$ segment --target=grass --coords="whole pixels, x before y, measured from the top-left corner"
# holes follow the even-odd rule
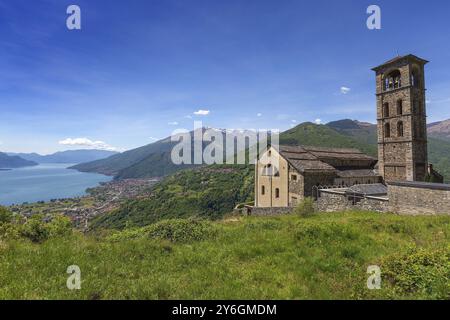
[[[363,212],[348,212],[332,214],[320,214],[304,217],[294,215],[278,217],[243,217],[213,222],[200,222],[203,236],[198,237],[198,227],[189,227],[180,219],[173,224],[164,222],[157,226],[119,232],[108,236],[74,234],[64,238],[55,238],[37,245],[23,240],[0,241],[0,299],[409,299],[450,299],[450,242],[450,217],[411,217]],[[74,264],[81,268],[82,290],[69,291],[66,287],[67,267]],[[382,273],[382,290],[369,290],[366,287],[368,265],[380,265]],[[181,235],[174,239],[173,234]],[[210,229],[215,232],[203,232]]]

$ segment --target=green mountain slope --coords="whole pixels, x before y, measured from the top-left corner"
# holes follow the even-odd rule
[[[93,221],[93,228],[123,228],[127,226],[141,226],[150,224],[163,219],[183,217],[201,216],[213,219],[220,218],[225,214],[231,212],[236,204],[251,201],[253,197],[253,176],[254,166],[224,166],[216,165],[180,171],[168,177],[154,187],[152,195],[148,200],[131,200],[113,213],[101,216]]]
[[[355,139],[353,135],[340,132],[335,128],[325,125],[319,125],[307,122],[308,123],[303,123],[287,131],[283,132],[280,136],[280,144],[313,146],[330,147],[355,148],[375,157],[377,153],[376,145],[366,143],[362,140]]]
[[[8,169],[24,167],[37,165],[37,163],[32,161],[25,160],[18,156],[10,156],[4,153],[0,152],[0,168],[3,169]]]
[[[121,171],[129,168],[139,163],[148,157],[154,154],[163,154],[171,151],[174,145],[169,139],[165,139],[139,148],[138,148],[118,154],[112,156],[106,159],[99,160],[81,164],[71,167],[74,169],[84,172],[95,172],[108,175],[118,175]],[[168,164],[166,161],[158,164],[161,166]],[[165,159],[165,156],[157,160]],[[154,176],[160,176],[159,172]],[[147,174],[143,174],[142,176],[147,176]]]

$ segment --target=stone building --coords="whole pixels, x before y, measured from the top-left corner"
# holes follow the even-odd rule
[[[376,159],[365,154],[356,149],[326,148],[299,146],[280,146],[278,150],[272,146],[262,155],[256,165],[255,184],[255,206],[260,208],[281,207],[293,206],[304,198],[313,196],[314,188],[321,186],[351,186],[361,184],[372,184],[381,182],[381,177],[375,170]]]
[[[377,125],[378,123],[378,170],[384,181],[424,181],[428,175],[433,176],[435,181],[441,179],[428,163],[427,150],[426,109],[424,66],[429,62],[414,55],[406,55],[397,57],[373,69],[376,73]]]

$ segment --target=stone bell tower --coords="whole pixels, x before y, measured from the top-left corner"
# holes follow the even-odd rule
[[[407,181],[424,181],[428,171],[427,145],[425,88],[424,65],[429,62],[414,55],[406,55],[397,57],[373,69],[376,73],[377,122],[378,126],[378,160],[379,172],[386,181],[400,180]]]

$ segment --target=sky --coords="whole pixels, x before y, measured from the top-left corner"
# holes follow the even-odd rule
[[[49,153],[70,149],[97,148],[123,151],[151,143],[168,136],[176,129],[193,129],[193,121],[202,121],[204,126],[232,129],[286,129],[306,121],[321,123],[348,118],[375,123],[375,80],[372,68],[396,56],[411,53],[430,61],[426,68],[428,122],[450,119],[450,25],[448,21],[450,1],[386,1],[344,0],[340,1],[260,0],[135,0],[131,1],[89,0],[0,0],[0,151]],[[81,10],[81,30],[69,30],[66,26],[67,6],[77,4]],[[381,30],[369,30],[366,25],[368,6],[373,4],[381,7]]]

